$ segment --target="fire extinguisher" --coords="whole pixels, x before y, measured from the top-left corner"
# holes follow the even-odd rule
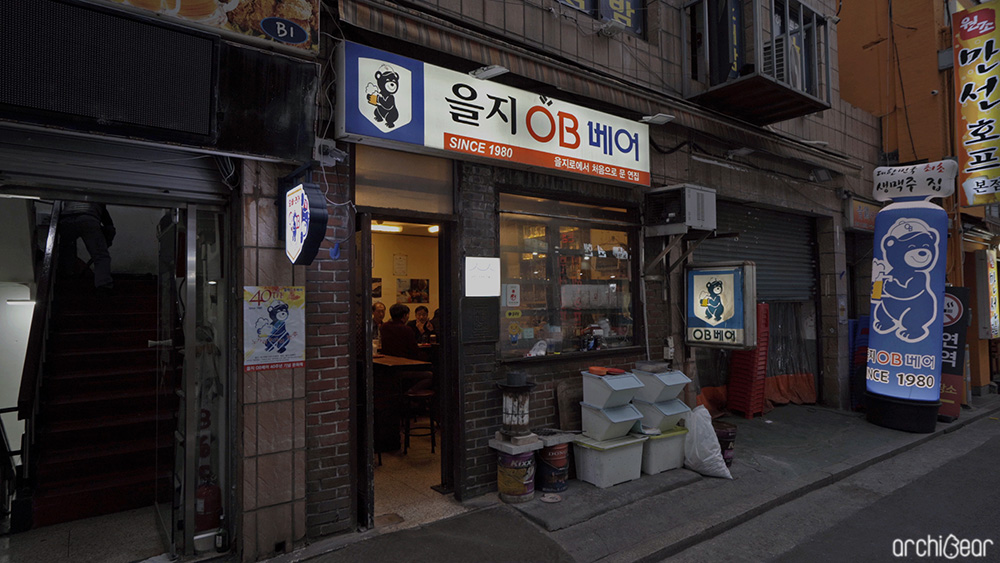
[[[220,524],[221,504],[221,491],[219,486],[215,483],[207,483],[200,486],[196,489],[196,503],[195,528],[197,532],[201,532],[218,528]]]

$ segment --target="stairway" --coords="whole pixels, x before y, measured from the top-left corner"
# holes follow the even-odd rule
[[[156,349],[148,347],[148,340],[156,340],[156,310],[157,286],[155,276],[128,277],[116,275],[114,292],[110,295],[97,294],[90,280],[59,280],[55,289],[45,361],[38,424],[32,523],[36,527],[152,505],[157,487],[161,489],[160,498],[169,498],[170,472],[173,460],[172,440],[177,400],[170,392],[157,396]]]

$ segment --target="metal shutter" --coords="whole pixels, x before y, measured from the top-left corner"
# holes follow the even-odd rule
[[[0,127],[0,191],[32,192],[45,198],[46,190],[56,189],[66,192],[117,197],[123,203],[135,202],[139,198],[149,201],[172,202],[184,201],[223,204],[228,201],[230,190],[222,181],[214,156],[172,149],[139,145],[110,140],[88,138],[45,131],[31,131]]]
[[[814,220],[808,217],[752,207],[742,204],[719,201],[717,207],[718,233],[739,232],[739,239],[725,238],[706,240],[694,252],[695,261],[701,263],[740,260],[751,260],[757,264],[757,300],[762,301],[808,301],[815,298],[817,281],[816,246]]]

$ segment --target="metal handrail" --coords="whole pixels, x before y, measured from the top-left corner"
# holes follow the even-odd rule
[[[62,201],[55,201],[53,205],[42,264],[28,339],[17,406],[18,419],[25,420],[25,437],[23,441],[21,454],[23,475],[26,479],[30,478],[30,455],[34,440],[35,417],[38,411],[39,390],[42,382],[42,368],[51,298],[53,291],[57,254],[57,233],[59,218],[62,208]]]

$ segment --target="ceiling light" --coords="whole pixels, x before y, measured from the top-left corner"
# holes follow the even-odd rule
[[[371,230],[377,232],[381,232],[398,233],[402,231],[402,226],[394,225],[381,225],[377,224],[371,226]]]
[[[489,66],[484,66],[471,71],[468,74],[473,77],[482,80],[488,80],[504,74],[508,73],[509,69],[501,65],[487,65]]]
[[[812,170],[810,174],[810,180],[818,182],[826,182],[832,180],[832,175],[830,171],[824,168],[817,168]]]
[[[644,116],[638,121],[652,125],[661,125],[669,122],[675,119],[675,116],[667,114],[661,113],[656,113],[658,114]]]
[[[5,304],[12,305],[16,305],[31,306],[35,305],[35,301],[31,299],[7,299]]]
[[[428,227],[428,232],[431,233],[438,233],[440,230],[440,226],[436,225],[432,225]]]

